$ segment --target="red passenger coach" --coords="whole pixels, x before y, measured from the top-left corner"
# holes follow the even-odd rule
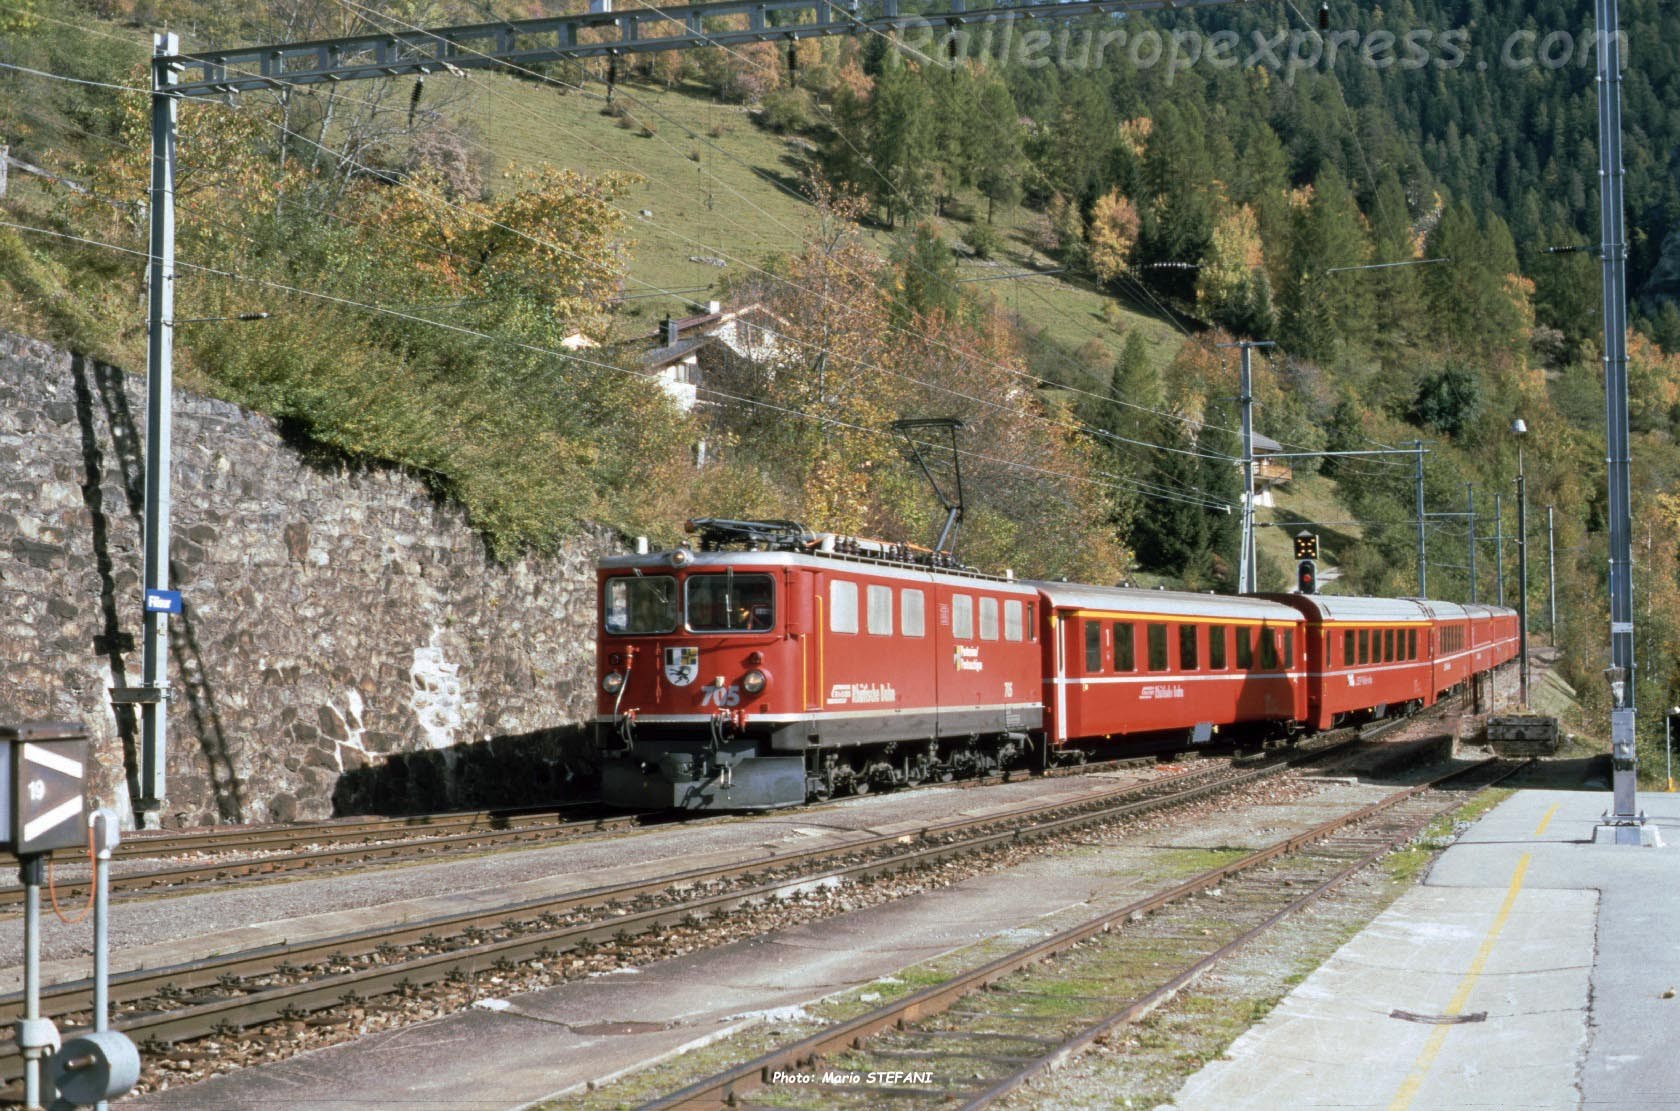
[[[1305,716],[1301,614],[1276,602],[1255,598],[1040,583],[1048,618],[1043,657],[1048,696],[1047,731],[1053,745],[1138,734],[1161,734],[1176,742],[1207,743],[1216,728],[1293,722]]]
[[[754,809],[795,804],[814,796],[941,778],[1007,763],[1029,746],[1042,721],[1036,589],[1009,580],[928,565],[912,548],[810,533],[791,522],[700,522],[702,548],[604,559],[599,565],[601,635],[596,736],[603,758],[603,797],[614,804],[695,809]]]
[[[1314,729],[1328,729],[1350,721],[1384,716],[1391,711],[1403,711],[1434,704],[1431,620],[1423,605],[1413,600],[1295,594],[1271,596],[1299,611],[1307,619],[1307,724]]]

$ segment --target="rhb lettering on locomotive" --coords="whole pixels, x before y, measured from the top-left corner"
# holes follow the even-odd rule
[[[834,704],[870,704],[893,703],[898,699],[896,688],[891,683],[870,683],[848,684],[833,684],[828,701]]]

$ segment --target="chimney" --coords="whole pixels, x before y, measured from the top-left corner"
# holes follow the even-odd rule
[[[679,330],[675,322],[668,313],[663,320],[663,342],[666,347],[674,346],[678,341]]]

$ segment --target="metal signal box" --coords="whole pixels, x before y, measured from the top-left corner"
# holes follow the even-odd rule
[[[70,722],[40,722],[0,727],[0,839],[0,846],[20,857],[42,854],[58,848],[84,848],[88,841],[86,804],[87,736],[84,726]]]

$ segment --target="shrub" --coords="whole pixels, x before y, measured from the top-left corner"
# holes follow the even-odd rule
[[[987,223],[976,223],[964,233],[963,239],[976,257],[983,260],[988,260],[997,256],[1002,251],[1003,241],[997,230]]]

